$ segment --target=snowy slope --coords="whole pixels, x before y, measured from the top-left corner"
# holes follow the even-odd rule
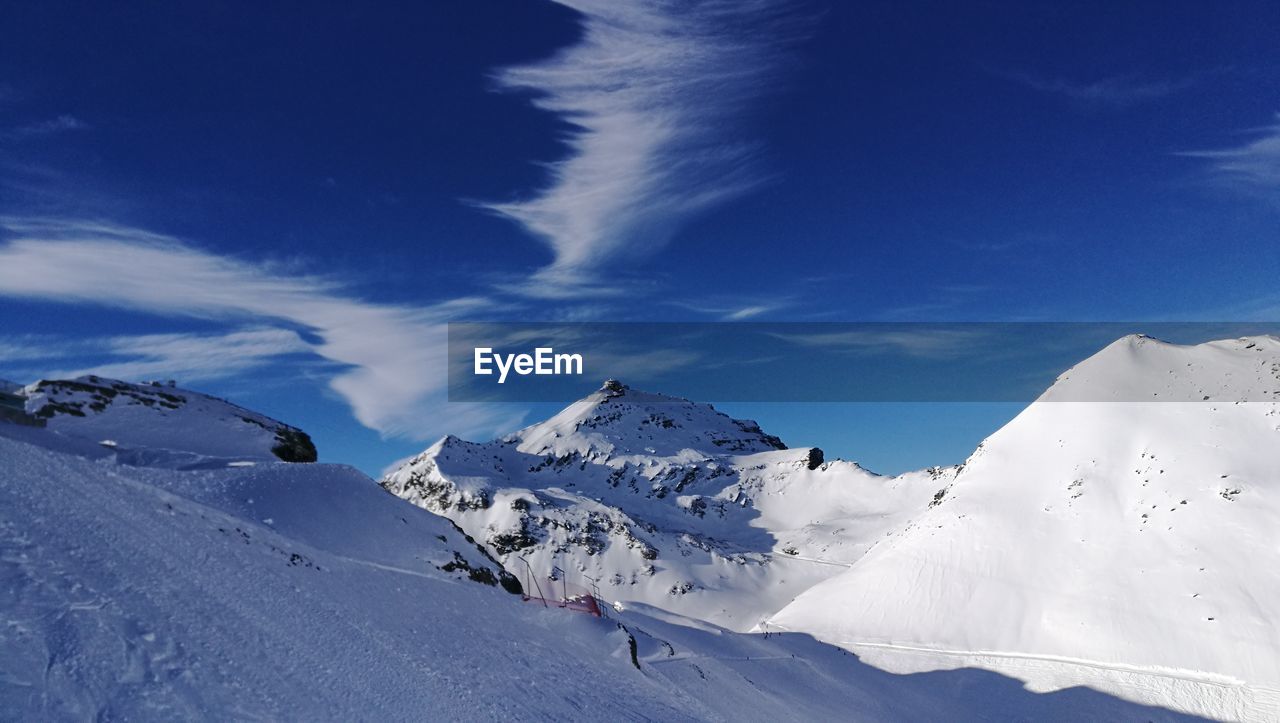
[[[1066,373],[1040,399],[979,447],[936,505],[840,575],[814,587],[770,619],[769,629],[804,631],[859,651],[869,645],[968,653],[958,664],[990,664],[996,658],[1072,659],[1089,665],[1118,666],[1254,689],[1261,702],[1246,695],[1214,714],[1235,717],[1280,715],[1273,706],[1280,696],[1280,490],[1280,404],[1268,401],[1280,393],[1280,339],[1258,337],[1183,347],[1143,337],[1126,337]],[[1073,402],[1108,398],[1170,401]]]
[[[187,471],[130,466],[76,455],[78,447],[50,431],[0,425],[0,710],[5,718],[32,720],[410,720],[433,719],[882,720],[1097,719],[1180,720],[1179,716],[1080,688],[1040,696],[1007,677],[976,670],[901,676],[883,672],[806,636],[739,635],[686,621],[674,624],[635,610],[611,621],[535,606],[448,565],[460,556],[476,567],[487,562],[447,521],[402,503],[350,468],[327,465],[262,464],[254,467]]]
[[[550,419],[492,443],[478,444],[446,437],[381,481],[384,487],[408,501],[449,518],[482,543],[515,574],[542,576],[557,566],[578,579],[596,579],[604,599],[626,603],[638,602],[747,631],[806,589],[840,571],[928,505],[955,470],[937,469],[896,478],[881,477],[845,461],[824,462],[820,449],[789,450],[753,422],[734,420],[704,404],[633,390],[613,381]]]
[[[298,429],[226,401],[200,393],[156,383],[135,384],[94,376],[86,376],[71,380],[43,380],[27,386],[18,393],[26,397],[28,413],[47,420],[48,428],[63,436],[95,443],[107,442],[121,461],[146,466],[198,467],[262,461],[315,462],[317,453],[308,435]]]

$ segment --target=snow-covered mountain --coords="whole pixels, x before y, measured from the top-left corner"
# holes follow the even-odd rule
[[[541,576],[559,567],[575,578],[596,580],[606,600],[650,605],[740,630],[751,629],[802,591],[839,572],[924,509],[951,480],[955,469],[936,469],[893,478],[878,476],[849,461],[826,461],[818,448],[789,449],[750,421],[734,420],[705,404],[633,390],[611,380],[600,389],[546,421],[490,443],[478,444],[447,436],[382,480],[384,488],[419,506],[448,517],[483,544],[515,574]]]
[[[309,436],[299,429],[217,398],[159,382],[136,384],[91,375],[69,380],[43,380],[13,391],[26,399],[26,411],[33,417],[46,420],[47,427],[63,437],[108,447],[119,461],[140,465],[182,468],[213,467],[269,461],[315,462],[318,454]]]
[[[502,589],[498,566],[448,521],[383,493],[372,480],[346,466],[262,461],[250,466],[174,470],[171,454],[187,454],[176,431],[165,439],[158,467],[101,455],[102,447],[56,430],[0,424],[0,718],[22,720],[344,720],[497,719],[820,720],[1184,720],[1183,716],[1082,688],[1034,694],[1013,679],[978,669],[915,675],[887,674],[806,635],[743,636],[694,620],[630,610],[602,619],[528,603]],[[193,446],[222,419],[221,407],[208,407],[213,419],[201,419],[194,406],[172,422],[189,426]],[[95,430],[123,440],[129,421],[121,414],[119,428],[104,424]]]
[[[1280,399],[1280,339],[1262,336],[1182,347],[1135,335],[1120,340],[1069,371],[1034,404],[983,443],[954,478],[939,502],[840,574],[812,588],[769,620],[769,630],[800,630],[864,653],[876,646],[947,653],[955,665],[976,664],[1017,672],[1027,658],[1072,660],[1091,666],[1140,669],[1255,691],[1214,714],[1241,718],[1280,699],[1280,452],[1280,405],[1267,399]],[[1170,401],[1076,401],[1110,398]]]
[[[705,405],[628,389],[613,382],[545,422],[484,445],[447,437],[381,481],[392,493],[452,519],[518,575],[558,568],[599,582],[603,598],[667,610],[739,630],[802,631],[868,656],[889,669],[926,670],[970,665],[1008,671],[1047,691],[1083,684],[1204,714],[1242,719],[1280,713],[1280,516],[1280,403],[1280,344],[1273,336],[1183,346],[1132,335],[1065,372],[1040,399],[987,441],[961,466],[886,478],[810,449],[788,450],[753,423],[732,420]]]

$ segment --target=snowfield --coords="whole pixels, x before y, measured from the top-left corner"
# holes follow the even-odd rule
[[[1205,709],[1192,697],[1188,709],[1223,717],[1276,719],[1280,684],[1280,406],[1267,400],[1280,390],[1280,339],[1261,337],[1182,347],[1139,336],[1120,340],[1067,373],[1033,405],[982,444],[956,476],[942,500],[848,570],[810,590],[770,619],[769,629],[801,630],[857,651],[871,645],[942,652],[963,662],[1013,672],[1027,658],[1074,661],[1111,670],[1153,671],[1167,677],[1224,686],[1225,694],[1203,692]],[[1082,395],[1096,398],[1101,388],[1129,397],[1172,400],[1145,402],[1077,402]]]
[[[1280,550],[1280,404],[1280,340],[1263,336],[1183,347],[1132,335],[1064,373],[1053,387],[960,466],[886,478],[809,450],[786,450],[752,422],[734,421],[706,406],[609,384],[552,419],[488,444],[446,438],[383,480],[384,488],[453,520],[513,570],[562,568],[599,581],[603,598],[647,605],[739,630],[804,632],[862,654],[887,669],[919,671],[970,665],[1009,672],[1045,691],[1086,684],[1136,700],[1233,720],[1280,718],[1280,570],[1274,563]]]
[[[29,413],[47,409],[48,429],[0,423],[0,709],[5,719],[236,719],[1021,720],[1280,720],[1280,402],[1280,339],[1259,337],[1185,347],[1129,336],[1078,365],[960,466],[885,478],[811,448],[789,449],[752,422],[731,419],[705,404],[640,392],[613,382],[545,422],[484,445],[447,437],[377,483],[347,466],[281,462],[280,439],[302,451],[302,431],[196,392],[90,378],[22,387]],[[609,616],[603,619],[522,601],[518,578],[540,580],[557,567],[574,583],[595,580]]]
[[[137,467],[79,456],[57,433],[6,426],[0,427],[0,704],[5,719],[469,720],[526,719],[724,720],[737,719],[979,720],[1010,717],[1067,720],[1089,717],[1179,721],[1180,716],[1081,688],[1037,695],[1010,678],[978,669],[902,676],[884,672],[804,635],[739,635],[694,621],[669,622],[636,610],[604,619],[536,606],[474,577],[471,571],[495,568],[448,521],[399,501],[350,467],[268,463],[250,468],[186,471]],[[471,570],[447,567],[462,559]]]

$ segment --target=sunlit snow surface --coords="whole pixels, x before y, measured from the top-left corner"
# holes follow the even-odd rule
[[[937,469],[889,479],[845,461],[819,462],[811,448],[786,449],[751,421],[734,420],[706,405],[614,385],[605,387],[547,420],[498,441],[478,445],[448,436],[383,480],[386,489],[421,507],[449,517],[517,573],[545,574],[558,565],[580,582],[596,579],[603,597],[611,601],[639,602],[748,632],[803,591],[846,568],[927,504],[949,481],[955,469]]]
[[[962,467],[888,478],[799,449],[783,449],[764,432],[699,405],[607,389],[542,425],[488,445],[445,439],[383,484],[421,506],[440,508],[475,538],[511,565],[522,556],[535,568],[558,564],[572,575],[621,575],[619,584],[602,578],[601,594],[625,609],[604,620],[530,604],[468,573],[498,565],[449,521],[396,498],[350,467],[273,462],[260,446],[226,457],[181,449],[181,433],[148,441],[123,429],[37,429],[0,424],[0,709],[5,719],[475,719],[1170,720],[1171,708],[1215,718],[1265,720],[1277,718],[1277,480],[1280,419],[1275,404],[1240,400],[1280,389],[1280,343],[1262,338],[1186,348],[1129,337],[1072,370],[1037,404],[987,441]],[[1148,383],[1154,394],[1205,390],[1202,402],[1070,403],[1071,385]],[[528,540],[493,536],[528,526]],[[186,418],[196,433],[217,421]],[[672,593],[668,580],[693,583]]]
[[[933,657],[917,649],[946,651],[941,664],[978,664],[1044,681],[1053,679],[1024,657],[1071,660],[1121,673],[1099,673],[1095,685],[1123,685],[1128,670],[1148,671],[1164,676],[1153,683],[1192,708],[1231,718],[1280,716],[1280,424],[1280,403],[1255,401],[1280,393],[1280,340],[1266,336],[1182,348],[1137,336],[1119,341],[1067,373],[1040,400],[987,440],[965,464],[942,500],[845,572],[811,589],[770,619],[773,629],[802,630],[858,651],[871,644],[909,650],[904,657],[934,668]],[[1152,402],[1075,403],[1080,388],[1141,390]],[[1181,680],[1204,681],[1204,687],[1183,686]]]
[[[600,581],[606,599],[641,603],[741,630],[800,631],[861,653],[894,670],[926,670],[971,665],[1009,671],[1045,691],[1085,683],[1140,700],[1231,718],[1277,716],[1280,682],[1280,506],[1280,413],[1271,399],[1280,394],[1280,341],[1267,336],[1181,347],[1134,335],[1118,341],[1062,375],[1058,383],[961,466],[886,478],[839,460],[809,468],[807,449],[738,453],[708,440],[707,429],[726,435],[743,426],[705,406],[636,391],[602,389],[553,418],[503,440],[479,445],[448,437],[383,481],[390,491],[450,517],[514,568],[522,557],[535,569],[562,568]],[[1096,402],[1111,393],[1124,402]]]
[[[1177,717],[1081,688],[1044,695],[1027,692],[1017,680],[978,670],[900,676],[862,664],[854,656],[801,635],[763,637],[668,623],[633,610],[607,621],[523,603],[515,596],[437,569],[458,550],[483,563],[448,522],[397,500],[356,471],[341,466],[272,464],[212,471],[148,469],[90,460],[61,449],[52,432],[0,426],[0,710],[6,719],[237,719],[254,720],[589,719],[958,720],[1013,716],[1065,720],[1087,717],[1169,720]],[[639,670],[631,663],[629,635],[635,637]]]

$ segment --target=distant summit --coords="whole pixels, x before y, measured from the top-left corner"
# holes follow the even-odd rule
[[[634,390],[617,380],[609,379],[595,392],[569,406],[553,417],[508,436],[502,440],[529,454],[580,454],[593,458],[639,455],[666,457],[691,452],[706,454],[749,453],[787,449],[778,437],[764,433],[755,421],[733,419],[710,406],[677,397]]]
[[[844,568],[822,562],[855,560],[913,512],[923,510],[954,469],[928,471],[895,478],[877,476],[848,461],[828,460],[818,448],[791,449],[750,420],[736,420],[710,406],[677,397],[636,390],[617,380],[607,380],[600,388],[548,419],[490,443],[473,443],[449,435],[381,480],[382,487],[414,504],[450,518],[512,570],[546,572],[557,566],[598,581],[606,599],[652,605],[746,631],[804,590]]]

